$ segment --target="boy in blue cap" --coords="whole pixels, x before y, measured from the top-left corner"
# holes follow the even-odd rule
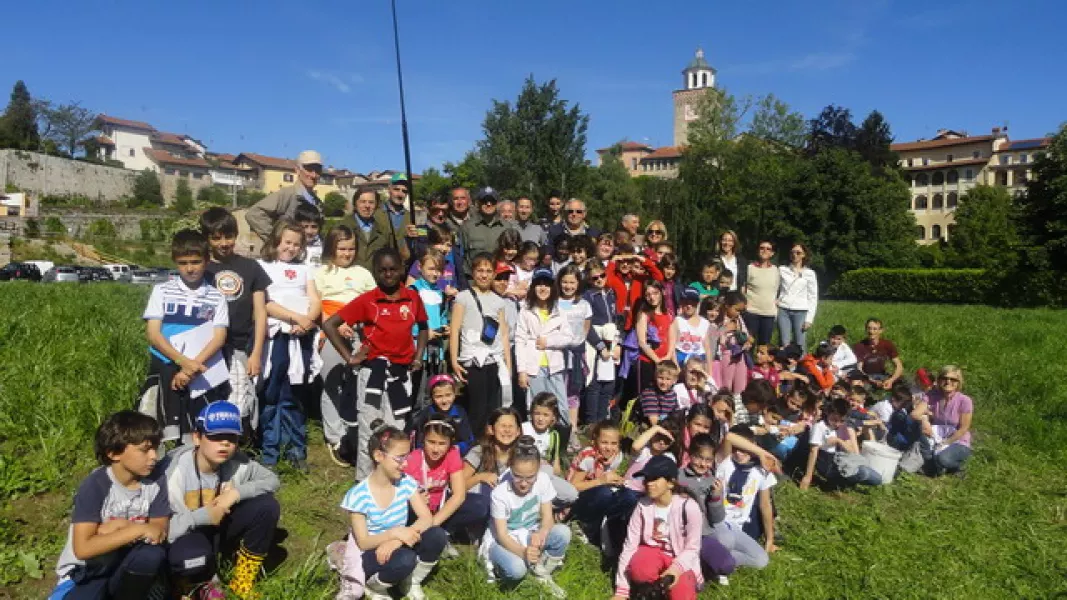
[[[249,458],[237,446],[241,433],[241,417],[239,408],[230,402],[218,401],[204,407],[197,418],[191,446],[181,446],[169,453],[163,462],[173,516],[170,523],[168,561],[180,592],[186,595],[199,586],[201,599],[225,597],[217,586],[215,556],[219,550],[215,542],[221,540],[228,547],[237,546],[237,553],[229,588],[241,599],[252,597],[252,589],[270,545],[280,516],[280,505],[273,495],[280,485],[274,473]]]

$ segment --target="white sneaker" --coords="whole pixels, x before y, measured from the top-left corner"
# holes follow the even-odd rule
[[[550,594],[555,598],[564,599],[567,597],[566,591],[561,588],[552,578],[548,570],[541,565],[538,565],[530,570],[531,576],[547,588]]]
[[[720,575],[719,577],[718,575],[718,582],[720,586],[729,586],[729,581],[728,577],[724,575]]]
[[[442,552],[442,558],[449,559],[458,558],[460,555],[459,551],[456,548],[451,542],[448,542]]]

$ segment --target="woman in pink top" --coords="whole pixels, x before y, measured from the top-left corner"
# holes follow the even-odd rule
[[[962,393],[963,377],[961,368],[951,365],[946,365],[941,370],[935,386],[925,394],[924,398],[927,403],[930,429],[928,433],[934,444],[934,455],[926,462],[925,469],[930,476],[936,476],[948,472],[960,472],[964,463],[972,454],[971,441],[971,432],[973,405],[971,398]]]

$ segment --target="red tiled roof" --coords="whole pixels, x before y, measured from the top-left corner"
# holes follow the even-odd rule
[[[113,140],[109,137],[101,134],[95,138],[98,143],[103,146],[114,146],[115,144]]]
[[[235,161],[237,157],[237,155],[225,153],[215,153],[210,155],[222,162],[229,162],[231,163]]]
[[[890,149],[897,152],[917,150],[922,150],[960,145],[981,142],[992,141],[995,137],[991,135],[986,135],[982,136],[974,136],[958,138],[940,139],[891,144]]]
[[[143,149],[146,155],[152,160],[158,164],[163,165],[171,165],[203,168],[205,169],[210,167],[206,160],[199,158],[187,158],[175,156],[165,151],[146,147]]]
[[[103,114],[97,115],[97,121],[101,123],[114,126],[147,131],[156,131],[154,127],[147,123],[143,122],[111,117]]]
[[[646,150],[651,151],[653,150],[651,146],[637,142],[628,141],[624,141],[615,145],[597,150],[598,153],[603,153],[611,151],[617,146],[622,151],[629,151]]]
[[[184,136],[177,134],[166,132],[157,132],[150,137],[155,141],[167,144],[186,146]]]
[[[250,162],[254,163],[262,167],[278,170],[284,170],[289,171],[294,169],[296,165],[294,160],[273,157],[251,153],[240,153],[234,160],[235,163],[243,157]]]
[[[984,158],[976,159],[961,160],[949,162],[941,162],[933,164],[925,165],[904,166],[903,168],[908,171],[936,170],[940,169],[953,168],[961,166],[981,165],[985,165],[989,163],[989,159]]]
[[[658,148],[654,151],[646,156],[642,157],[641,161],[643,162],[650,159],[679,158],[682,156],[683,147],[668,146],[670,147],[662,147]]]

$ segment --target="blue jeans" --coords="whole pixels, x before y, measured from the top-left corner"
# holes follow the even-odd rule
[[[541,367],[537,376],[527,377],[529,382],[526,399],[527,414],[533,414],[529,409],[534,397],[539,393],[548,392],[556,396],[559,404],[560,412],[559,426],[570,427],[567,405],[567,392],[563,372],[551,374],[547,367]]]
[[[615,385],[615,381],[598,381],[594,379],[586,388],[584,392],[584,420],[586,424],[594,424],[598,422],[609,418],[610,403],[614,393]]]
[[[527,566],[524,558],[514,554],[498,543],[494,543],[489,550],[489,559],[503,579],[511,581],[518,581],[524,578],[527,572]],[[558,559],[563,557],[571,538],[571,531],[566,525],[557,523],[550,530],[541,553]]]
[[[954,443],[946,449],[928,459],[924,467],[927,474],[931,476],[938,476],[947,472],[952,473],[960,471],[965,461],[971,456],[972,452],[971,448],[962,444]]]
[[[864,485],[877,486],[882,484],[882,478],[880,474],[872,468],[865,466],[860,466],[855,474],[848,477],[840,478],[845,482],[852,485]]]
[[[72,575],[74,586],[65,596],[59,596],[65,600],[94,600],[114,597],[127,598],[146,594],[159,573],[166,567],[166,551],[164,546],[138,542],[131,547],[117,550],[120,554],[124,552],[122,558],[106,566],[84,566],[76,567]]]
[[[618,553],[625,538],[627,525],[638,500],[638,493],[621,485],[599,485],[579,493],[578,498],[572,506],[571,517],[578,520],[590,541],[599,543],[601,522],[606,518],[612,546]]]
[[[806,348],[806,332],[802,329],[806,319],[807,310],[794,310],[779,308],[777,317],[778,325],[781,340],[781,346],[785,346],[795,342],[802,348]]]
[[[271,373],[267,381],[262,399],[260,422],[262,439],[261,444],[262,453],[260,461],[263,465],[269,466],[277,464],[283,449],[288,460],[305,460],[307,443],[306,420],[302,405],[294,396],[293,385],[288,376],[289,362],[289,335],[279,333],[274,340],[270,357]]]

